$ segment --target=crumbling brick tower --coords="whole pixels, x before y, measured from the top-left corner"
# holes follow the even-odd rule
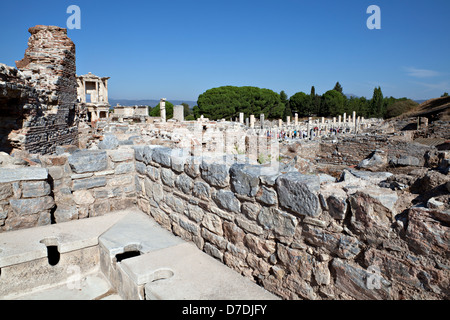
[[[54,26],[45,26],[39,25],[29,29],[30,36],[24,58],[15,64],[25,79],[26,84],[40,93],[40,101],[31,101],[31,107],[25,108],[30,110],[24,117],[22,134],[26,135],[23,148],[31,153],[39,153],[44,154],[53,152],[57,145],[77,144],[78,134],[77,124],[75,120],[77,104],[77,94],[75,45],[67,35],[67,29]]]

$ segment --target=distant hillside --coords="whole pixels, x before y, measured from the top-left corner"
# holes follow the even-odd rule
[[[418,106],[414,109],[402,115],[402,117],[427,117],[436,120],[450,121],[450,96],[446,97],[442,97],[428,100]]]
[[[160,100],[147,99],[145,100],[140,100],[118,99],[111,99],[110,97],[109,102],[112,107],[116,106],[118,104],[124,106],[144,105],[154,107],[158,105],[160,101]],[[190,107],[191,108],[197,104],[197,102],[195,101],[183,100],[173,100],[167,99],[167,101],[168,101],[175,105],[180,105],[183,103],[187,103]]]

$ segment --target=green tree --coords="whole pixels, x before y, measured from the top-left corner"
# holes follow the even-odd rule
[[[183,105],[184,109],[184,116],[186,117],[192,114],[192,110],[191,110],[189,105],[188,104],[183,102],[183,103],[180,104]]]
[[[380,117],[380,118],[384,116],[385,110],[384,106],[385,106],[382,92],[380,87],[376,88],[375,87],[371,103],[371,107],[369,112],[371,117]]]
[[[444,94],[440,97],[448,97],[449,95],[449,93],[448,92],[444,92]]]
[[[173,112],[174,106],[171,102],[167,101],[166,102],[165,106],[166,110],[166,119],[170,119],[173,118]],[[153,108],[150,112],[150,116],[155,117],[160,117],[160,103],[158,103],[158,105]]]
[[[283,117],[285,109],[285,105],[281,102],[281,98],[279,94],[271,90],[248,86],[242,87],[228,86],[224,86],[210,89],[198,96],[197,108],[194,107],[194,114],[197,119],[202,115],[207,118],[214,120],[225,118],[226,119],[237,117],[240,112],[244,113],[244,117],[248,117],[252,114],[257,117],[264,112],[266,119],[274,119]]]
[[[311,88],[310,98],[311,102],[311,110],[313,110],[313,112],[311,113],[318,115],[320,112],[320,108],[321,96],[316,94],[315,88],[313,85]]]
[[[294,94],[294,95],[290,97],[289,104],[293,112],[298,114],[301,117],[305,117],[310,116],[313,114],[313,110],[311,108],[311,101],[310,96],[309,96],[303,92],[298,92]]]
[[[343,113],[346,103],[346,99],[339,91],[333,90],[328,90],[322,97],[321,107],[321,111],[320,115],[323,116],[337,116]]]
[[[291,116],[292,118],[292,111],[290,107],[289,100],[287,94],[286,95],[285,91],[281,91],[280,94],[280,98],[281,102],[284,106],[285,107],[283,115],[283,119],[286,119],[287,116]]]
[[[332,89],[334,90],[342,94],[343,94],[343,89],[340,83],[338,82],[334,85],[336,86]]]

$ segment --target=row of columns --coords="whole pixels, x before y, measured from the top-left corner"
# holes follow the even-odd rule
[[[319,120],[313,120],[311,116],[306,123],[306,129],[304,123],[300,125],[297,112],[294,116],[293,123],[291,121],[291,117],[287,116],[285,124],[282,119],[278,119],[278,125],[276,129],[279,130],[296,131],[297,133],[305,129],[309,137],[311,129],[317,128],[319,135],[324,129],[326,134],[328,134],[329,130],[337,130],[341,129],[346,130],[350,130],[350,132],[357,133],[364,123],[364,117],[357,116],[355,111],[347,117],[346,113],[337,117],[333,117],[333,119],[326,119],[323,117]],[[250,115],[250,118],[245,118],[245,126],[255,129],[255,115]],[[260,114],[260,129],[265,129],[265,118],[264,114]],[[239,123],[244,124],[244,113],[239,113]],[[270,131],[271,128],[266,128]]]

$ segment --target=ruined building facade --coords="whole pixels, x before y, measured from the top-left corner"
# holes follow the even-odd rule
[[[16,62],[17,69],[4,65],[0,65],[0,151],[10,152],[14,150],[25,150],[31,153],[47,154],[53,152],[57,145],[78,144],[78,135],[77,122],[80,111],[77,102],[77,91],[75,45],[67,35],[67,29],[54,26],[42,26],[38,25],[29,29],[31,35],[28,41],[28,47],[22,60]]]
[[[89,72],[87,75],[77,76],[77,99],[79,103],[84,104],[87,114],[87,121],[95,121],[99,119],[104,119],[108,118],[110,106],[108,100],[108,83],[109,77],[99,77]]]

